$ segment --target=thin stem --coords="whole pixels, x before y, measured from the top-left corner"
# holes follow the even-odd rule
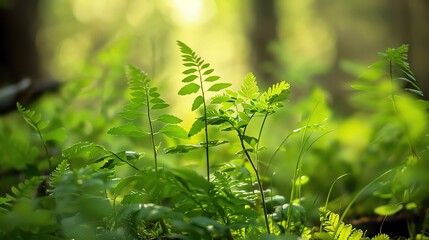
[[[155,171],[158,172],[158,163],[157,152],[155,144],[154,134],[153,125],[151,118],[150,110],[149,91],[149,87],[150,86],[146,85],[146,98],[147,114],[150,130],[150,134],[151,138],[152,148],[154,157]]]
[[[389,173],[394,169],[390,169],[379,176],[373,180],[360,190],[353,198],[349,203],[345,209],[340,217],[338,222],[342,222],[345,217],[346,213],[347,214],[351,207],[358,198],[368,187],[372,185],[380,179]],[[333,236],[335,236],[337,232],[340,225],[339,223],[335,229]]]
[[[392,62],[390,59],[389,64],[389,75],[391,82],[391,98],[392,104],[396,114],[397,114],[399,119],[402,123],[405,129],[405,132],[410,149],[412,155],[418,159],[419,158],[412,141],[409,132],[409,128],[407,123],[406,122],[406,121],[400,113],[398,108],[396,104],[394,91],[393,74],[393,69]]]
[[[259,170],[259,145],[261,138],[262,132],[265,125],[266,120],[268,116],[268,112],[264,115],[263,122],[262,121],[261,126],[259,130],[258,136],[258,140],[256,144],[256,165],[258,172]]]
[[[257,180],[258,186],[260,193],[264,214],[265,224],[266,222],[267,233],[270,234],[270,229],[268,219],[268,215],[265,202],[265,197],[263,188],[257,168],[251,158],[248,152],[245,147],[244,142],[239,130],[235,128],[239,136],[241,146],[245,154],[247,159],[251,165],[251,166],[255,173]]]
[[[50,155],[46,144],[44,140],[43,139],[42,133],[41,132],[37,126],[36,129],[39,136],[41,142],[43,146],[45,152],[48,159],[49,169],[51,173],[53,169],[52,168],[51,156]],[[35,124],[34,124],[35,126],[37,125]]]
[[[206,168],[207,180],[209,183],[210,179],[210,170],[209,151],[209,143],[208,126],[207,113],[207,109],[205,95],[202,78],[201,69],[200,68],[198,69],[200,84],[201,92],[203,100],[204,121],[205,138],[205,142],[206,162]]]

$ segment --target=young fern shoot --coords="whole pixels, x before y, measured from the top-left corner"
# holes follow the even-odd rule
[[[398,48],[388,48],[385,53],[379,53],[380,56],[386,60],[386,62],[381,62],[381,66],[387,64],[389,76],[391,83],[391,99],[393,107],[396,113],[402,122],[406,131],[407,138],[411,153],[415,158],[419,158],[419,157],[415,149],[414,144],[409,134],[409,128],[406,121],[399,111],[395,98],[394,85],[394,81],[402,81],[411,86],[403,89],[409,91],[423,97],[423,93],[417,85],[416,80],[408,62],[408,45],[403,45]]]
[[[177,41],[177,45],[178,45],[182,54],[182,62],[186,69],[183,73],[187,76],[181,80],[185,85],[178,92],[179,95],[187,95],[197,93],[199,90],[200,92],[194,100],[192,106],[192,111],[202,108],[203,114],[204,115],[196,119],[191,128],[188,135],[192,136],[204,129],[205,135],[205,142],[201,145],[204,145],[206,158],[206,167],[207,181],[210,181],[210,159],[209,148],[211,144],[209,140],[208,125],[209,125],[208,118],[208,108],[206,95],[205,84],[214,83],[206,91],[217,92],[230,86],[230,83],[216,83],[220,78],[219,76],[211,75],[215,69],[209,68],[210,64],[205,62],[188,46],[181,41]]]
[[[21,113],[25,120],[36,132],[39,137],[40,141],[43,146],[48,162],[50,173],[53,169],[52,162],[51,158],[52,158],[49,153],[48,148],[46,144],[46,135],[54,135],[51,133],[58,134],[63,134],[61,133],[47,130],[47,128],[49,124],[49,120],[41,120],[41,114],[29,109],[24,108],[18,101],[17,103],[17,108],[20,113]]]
[[[268,220],[268,213],[265,201],[264,191],[260,177],[260,173],[258,167],[258,160],[259,144],[261,135],[267,116],[273,114],[278,108],[284,106],[280,103],[288,98],[290,85],[283,81],[272,86],[265,92],[260,95],[256,80],[253,74],[249,73],[244,79],[243,84],[238,92],[228,91],[224,94],[213,98],[212,104],[221,104],[217,117],[211,119],[218,124],[225,123],[224,131],[234,130],[237,134],[242,148],[241,152],[250,164],[256,176],[262,204],[267,231],[270,235],[270,226]],[[257,137],[250,136],[246,134],[247,127],[252,119],[257,116],[262,116],[264,118]],[[255,155],[257,160],[253,159],[251,155],[252,151]]]
[[[130,65],[126,65],[126,73],[129,83],[130,95],[132,96],[129,103],[123,107],[123,111],[119,113],[120,116],[127,120],[127,123],[121,126],[112,128],[108,131],[109,134],[133,137],[141,137],[150,136],[151,145],[153,154],[155,171],[158,171],[158,149],[155,140],[155,136],[160,133],[169,137],[182,138],[186,138],[186,131],[178,125],[182,120],[175,116],[168,114],[161,114],[156,118],[153,112],[157,110],[166,109],[169,105],[162,99],[161,99],[156,87],[151,87],[150,84],[151,81],[146,73],[137,67]],[[149,132],[145,131],[137,125],[136,120],[138,120],[145,115],[149,127]],[[160,130],[156,131],[154,127],[154,122],[159,122],[163,124],[163,126]]]

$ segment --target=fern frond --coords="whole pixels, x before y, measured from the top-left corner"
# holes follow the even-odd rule
[[[70,166],[67,160],[63,160],[55,169],[52,173],[50,177],[50,184],[52,188],[54,188],[58,185],[61,178],[65,173],[70,171]]]
[[[210,64],[205,62],[202,58],[197,55],[190,47],[181,41],[177,41],[177,45],[178,45],[182,55],[181,54],[183,65],[187,68],[182,72],[185,76],[181,81],[186,84],[179,90],[178,95],[186,95],[196,93],[201,89],[201,95],[197,96],[194,102],[192,109],[194,111],[199,107],[204,104],[205,99],[204,95],[205,91],[204,89],[203,82],[208,83],[212,83],[218,81],[220,77],[212,74],[215,70],[212,68],[210,68]],[[215,83],[208,87],[207,91],[217,92],[221,90],[226,89],[233,84],[227,83]],[[198,79],[200,83],[195,83]],[[201,96],[204,101],[202,101]]]
[[[217,92],[226,89],[233,84],[227,83],[216,83],[220,78],[219,76],[213,75],[214,69],[210,68],[210,64],[203,61],[191,48],[181,41],[177,41],[177,44],[180,50],[183,64],[186,68],[182,73],[186,76],[181,81],[186,84],[178,91],[178,95],[186,95],[200,92],[193,101],[191,110],[194,111],[203,107],[203,116],[196,119],[187,136],[192,136],[194,135],[203,129],[205,130],[205,142],[209,143],[208,124],[209,126],[206,100],[206,91]],[[209,144],[205,144],[207,177],[207,181],[210,181],[210,175]],[[208,86],[207,90],[204,89]]]
[[[386,234],[379,234],[371,238],[371,240],[390,240],[390,237]]]
[[[246,99],[256,99],[259,95],[259,88],[258,88],[255,76],[251,73],[248,73],[245,77],[241,86],[240,90],[238,91],[239,95]]]
[[[41,131],[45,129],[48,126],[49,122],[48,120],[41,121],[41,114],[36,112],[33,110],[27,109],[24,107],[18,102],[16,103],[18,111],[22,114],[26,122],[36,131],[41,134]]]
[[[52,170],[52,165],[47,146],[44,139],[43,134],[44,133],[46,132],[45,129],[48,126],[49,122],[48,120],[41,121],[41,114],[29,109],[24,108],[18,101],[16,104],[19,112],[22,114],[25,120],[36,132],[43,146],[46,156],[48,159],[49,169]]]
[[[412,88],[405,88],[405,90],[415,93],[423,97],[423,93],[419,87],[417,86],[415,77],[412,71],[408,62],[408,45],[404,44],[397,48],[388,48],[385,53],[379,53],[379,55],[385,59],[389,64],[389,71],[391,79],[396,80],[403,81],[412,86]],[[396,72],[398,76],[393,76]]]
[[[31,199],[35,194],[41,182],[45,180],[45,177],[41,176],[35,176],[22,182],[15,186],[11,187],[11,194],[6,194],[6,197],[0,198],[0,212],[5,211],[7,211],[5,207],[12,206],[14,202],[18,199],[23,198]],[[1,206],[3,205],[4,207]]]
[[[274,86],[269,87],[269,89],[261,95],[261,101],[263,101],[269,104],[273,104],[287,99],[290,93],[289,91],[290,87],[290,84],[283,81],[281,82],[273,85]]]
[[[358,230],[353,228],[351,224],[346,224],[340,220],[340,216],[337,214],[332,212],[324,207],[319,208],[320,218],[322,230],[329,234],[333,239],[338,240],[348,239],[349,240],[359,240],[362,238],[363,234],[362,230]]]

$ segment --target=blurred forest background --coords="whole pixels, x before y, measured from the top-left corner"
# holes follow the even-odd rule
[[[123,48],[122,57],[115,60],[123,64],[130,63],[140,66],[160,82],[168,82],[167,87],[178,83],[175,69],[170,69],[180,61],[174,44],[177,39],[186,42],[212,62],[221,75],[239,83],[247,71],[252,71],[259,80],[270,84],[282,80],[290,81],[296,92],[306,92],[315,86],[321,86],[328,90],[332,104],[338,111],[347,111],[345,97],[351,77],[341,67],[342,61],[351,61],[364,64],[372,63],[377,57],[376,53],[384,50],[388,47],[396,47],[403,43],[410,44],[410,64],[425,94],[429,92],[429,70],[425,59],[429,52],[429,32],[426,26],[429,21],[429,2],[425,0],[331,1],[304,0],[300,1],[274,0],[231,1],[199,0],[91,0],[58,1],[40,0],[2,0],[0,7],[1,27],[4,34],[1,40],[1,51],[0,86],[21,81],[25,77],[29,77],[41,88],[46,87],[46,80],[54,79],[63,83],[90,76],[89,72],[82,69],[84,64],[102,65],[101,60],[96,58],[97,52],[114,45],[119,45]]]
[[[163,97],[171,106],[171,111],[184,119],[186,130],[193,117],[189,101],[177,96],[182,77],[181,59],[175,41],[180,40],[189,45],[212,66],[225,82],[231,82],[236,89],[249,71],[254,73],[262,89],[283,79],[291,84],[292,97],[278,120],[268,124],[274,131],[264,134],[264,144],[274,149],[286,135],[295,129],[317,108],[311,123],[319,123],[328,118],[327,126],[336,131],[318,142],[317,148],[306,156],[303,169],[312,179],[310,189],[316,196],[339,176],[347,172],[354,176],[334,193],[339,197],[344,192],[356,191],[390,167],[396,166],[408,157],[408,144],[402,140],[396,148],[397,137],[385,120],[392,116],[390,100],[386,104],[368,99],[365,106],[372,106],[381,118],[369,117],[365,109],[358,114],[353,113],[358,106],[350,102],[351,84],[368,65],[380,60],[377,53],[409,43],[409,62],[426,99],[429,94],[429,68],[426,58],[429,54],[429,0],[351,0],[347,1],[285,0],[110,0],[0,0],[0,25],[2,30],[0,60],[0,107],[3,114],[0,118],[0,152],[3,157],[0,164],[1,192],[7,192],[20,174],[33,175],[41,169],[46,169],[46,161],[40,161],[40,144],[30,133],[31,129],[24,126],[22,117],[11,111],[19,101],[43,114],[44,119],[49,119],[53,128],[63,129],[64,133],[51,138],[65,146],[81,141],[93,141],[113,150],[126,149],[144,151],[149,149],[130,140],[107,135],[107,130],[119,122],[116,114],[126,101],[127,82],[124,71],[124,64],[133,64],[145,70],[160,89]],[[274,168],[286,174],[274,178],[274,184],[281,194],[287,194],[295,161],[277,161]],[[412,125],[416,139],[424,139],[427,118],[417,110],[412,112],[420,122]],[[295,159],[300,145],[298,140],[290,142],[290,151],[282,159]],[[181,165],[204,164],[192,155],[176,164]],[[236,149],[221,146],[230,157]],[[58,150],[54,144],[50,150],[54,156],[59,156]],[[383,141],[374,143],[379,136],[386,137]],[[41,93],[55,91],[37,99]],[[12,159],[25,159],[18,164]],[[33,161],[39,164],[32,168]]]

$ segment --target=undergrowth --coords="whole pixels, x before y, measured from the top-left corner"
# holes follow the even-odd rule
[[[372,237],[367,237],[364,230],[357,229],[345,221],[347,213],[363,194],[377,187],[376,195],[385,198],[386,204],[376,208],[375,212],[384,216],[396,214],[401,211],[415,211],[424,209],[425,190],[422,184],[426,179],[419,172],[425,154],[416,142],[418,133],[412,131],[406,111],[406,103],[417,101],[407,95],[399,95],[396,80],[403,81],[410,85],[406,89],[414,93],[421,94],[407,61],[407,49],[405,45],[397,49],[389,49],[381,55],[385,61],[372,66],[373,71],[387,72],[391,87],[386,92],[401,132],[409,147],[408,157],[371,181],[350,200],[340,215],[328,209],[330,195],[335,188],[333,183],[327,195],[325,206],[306,208],[302,203],[304,198],[302,188],[310,179],[303,174],[303,163],[306,154],[322,137],[329,136],[329,131],[314,137],[313,132],[323,130],[322,124],[312,124],[309,116],[303,126],[288,134],[273,150],[272,157],[265,159],[262,154],[268,148],[262,145],[262,133],[268,130],[267,119],[282,109],[290,93],[290,85],[284,81],[274,84],[265,91],[259,89],[255,76],[251,73],[246,75],[238,90],[233,90],[230,83],[219,82],[220,77],[213,74],[214,70],[185,43],[177,42],[181,53],[184,72],[183,85],[177,95],[196,95],[190,110],[199,112],[188,131],[181,126],[182,120],[168,112],[169,104],[164,100],[147,73],[135,66],[127,65],[125,71],[129,84],[129,101],[118,114],[121,118],[121,124],[110,129],[108,133],[118,138],[130,138],[136,145],[149,145],[150,153],[142,153],[126,149],[115,151],[94,142],[82,141],[61,149],[61,155],[56,157],[48,150],[50,141],[55,140],[61,130],[49,128],[50,122],[42,119],[42,115],[17,104],[18,110],[37,135],[44,152],[44,171],[26,179],[12,188],[10,192],[0,199],[0,239],[341,239],[367,239],[376,240],[391,239],[388,235],[381,233]],[[289,197],[278,195],[263,179],[269,179],[268,170],[287,142],[293,135],[301,138],[293,175],[285,181],[291,181],[291,191]],[[159,159],[173,153],[179,159],[189,152],[203,150],[206,169],[206,178],[191,168],[160,166]],[[236,144],[240,150],[229,160],[224,160],[220,166],[213,167],[211,161],[216,155],[219,145]],[[408,220],[410,239],[429,239],[425,235],[429,229],[429,223],[425,220],[418,233],[414,222]],[[365,91],[361,95],[370,94],[384,95],[373,80],[366,83],[364,79],[353,87]],[[311,224],[309,211],[319,211],[319,226]],[[211,138],[222,134],[235,136],[235,141]],[[200,137],[200,131],[204,131],[203,139],[194,143],[189,143]],[[337,178],[334,183],[349,176],[345,174]],[[154,162],[150,165],[140,163],[149,160]],[[28,158],[34,158],[32,151],[28,151]],[[417,172],[418,177],[404,177]],[[162,146],[167,143],[177,143],[170,146]]]

